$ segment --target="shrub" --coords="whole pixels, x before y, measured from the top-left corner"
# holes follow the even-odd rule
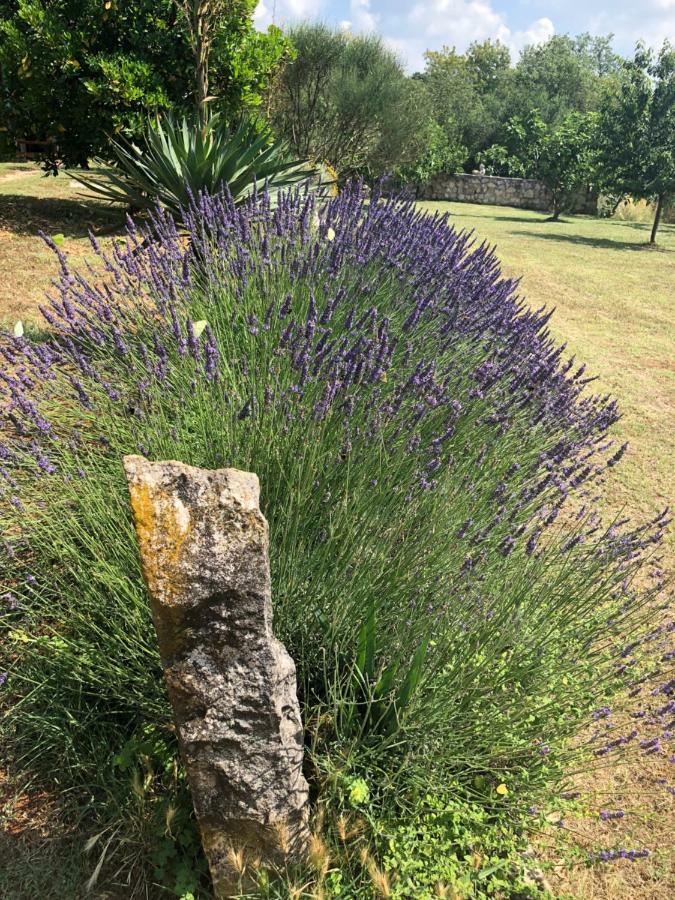
[[[428,139],[426,149],[413,164],[400,167],[396,173],[401,183],[412,183],[423,184],[429,181],[434,175],[461,172],[468,155],[467,147],[461,146],[455,146],[450,144],[446,135],[437,123],[431,122],[428,127],[427,134]]]
[[[516,156],[510,156],[507,148],[499,144],[494,144],[485,150],[478,153],[476,159],[478,164],[484,164],[487,175],[492,175],[510,177],[523,177],[525,169],[521,161]]]
[[[101,272],[87,276],[73,274],[60,248],[61,276],[43,313],[53,331],[43,344],[5,334],[0,349],[9,366],[2,379],[6,433],[2,448],[5,604],[2,668],[8,671],[2,732],[18,768],[48,777],[106,815],[139,820],[138,797],[128,787],[131,768],[143,786],[144,821],[155,820],[176,792],[170,720],[127,501],[121,456],[132,451],[206,467],[233,466],[258,472],[270,527],[275,629],[296,661],[308,743],[308,771],[327,811],[339,811],[346,785],[362,778],[371,804],[401,821],[413,816],[419,797],[440,792],[449,781],[483,807],[514,816],[565,767],[568,740],[617,681],[611,646],[626,629],[638,635],[652,596],[631,589],[643,553],[659,541],[664,517],[630,531],[598,522],[596,483],[624,454],[606,435],[618,414],[613,400],[587,394],[584,367],[575,368],[547,333],[548,313],[528,309],[489,248],[405,203],[364,200],[354,189],[318,208],[315,195],[287,193],[273,209],[266,193],[238,207],[225,196],[199,198],[186,213],[187,242],[168,215],[158,212],[146,232],[131,226],[125,243],[103,253]],[[163,740],[161,753],[137,750],[149,725]],[[116,761],[127,747],[135,760],[122,774]]]
[[[404,70],[396,56],[376,34],[353,35],[318,24],[296,25],[287,32],[295,54],[272,84],[269,93],[269,115],[275,132],[287,140],[299,157],[326,160],[346,178],[359,173],[374,179],[393,167],[411,162],[422,151],[428,120],[428,101],[419,83],[406,77]]]

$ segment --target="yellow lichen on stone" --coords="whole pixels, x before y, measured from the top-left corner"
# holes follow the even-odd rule
[[[145,579],[150,593],[160,599],[162,604],[170,605],[179,593],[181,588],[179,576],[182,549],[191,532],[190,512],[178,500],[144,482],[135,481],[130,484],[130,498],[139,544]]]

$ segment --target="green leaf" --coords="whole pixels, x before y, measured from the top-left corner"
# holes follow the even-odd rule
[[[419,683],[429,643],[429,638],[425,638],[418,647],[414,655],[403,683],[400,688],[397,696],[386,713],[381,719],[381,728],[387,735],[395,732],[401,716],[409,704]]]
[[[318,167],[293,158],[285,143],[274,142],[268,132],[260,133],[252,123],[244,120],[233,130],[227,127],[217,114],[212,114],[204,126],[195,119],[182,118],[179,122],[169,115],[150,121],[145,132],[143,149],[123,139],[111,141],[116,167],[107,169],[104,180],[72,173],[74,178],[95,194],[111,202],[124,203],[138,209],[153,209],[158,203],[166,208],[177,220],[181,220],[184,211],[201,192],[214,194],[227,190],[235,204],[242,204],[259,187],[267,186],[272,204],[281,190],[314,178],[314,186],[318,187]]]
[[[425,638],[418,647],[414,656],[409,670],[399,692],[397,703],[399,711],[403,711],[407,706],[419,683],[429,643],[429,639]]]
[[[374,675],[375,645],[376,616],[375,611],[375,601],[371,597],[367,617],[360,630],[359,635],[356,665],[361,676],[366,679],[371,680]]]

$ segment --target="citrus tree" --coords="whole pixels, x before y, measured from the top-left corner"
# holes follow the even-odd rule
[[[593,172],[594,149],[595,115],[591,113],[585,114],[572,112],[567,114],[559,124],[546,130],[542,137],[533,166],[533,174],[551,190],[553,207],[552,220],[558,220],[562,212],[569,211],[575,195],[591,179]]]
[[[51,139],[58,144],[60,157],[66,164],[85,165],[92,155],[103,153],[110,135],[131,138],[140,134],[149,114],[192,107],[195,94],[195,49],[190,17],[184,14],[184,3],[173,0],[0,0],[0,118],[9,138]],[[258,104],[267,81],[288,47],[278,28],[261,35],[251,24],[256,0],[234,0],[220,8],[217,23],[210,32],[210,91],[220,108],[228,114]]]

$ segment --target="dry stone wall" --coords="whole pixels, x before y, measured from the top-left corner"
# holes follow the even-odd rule
[[[433,177],[426,185],[420,186],[418,193],[418,199],[447,201],[509,206],[546,212],[552,210],[552,196],[550,190],[542,183],[534,179],[524,179],[476,174],[442,174]],[[584,190],[579,193],[573,211],[579,213],[597,214],[597,196],[594,192]]]

